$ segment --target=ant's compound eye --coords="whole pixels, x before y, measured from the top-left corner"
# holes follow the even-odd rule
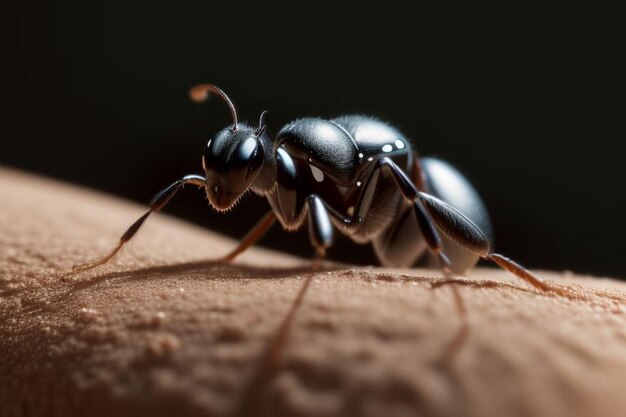
[[[258,151],[259,145],[257,139],[250,137],[240,143],[235,152],[232,156],[232,160],[233,164],[238,165],[238,164],[247,165],[254,159]]]
[[[249,178],[254,178],[258,173],[263,163],[263,152],[258,140],[254,137],[249,137],[240,143],[236,150],[231,157],[231,170],[241,170],[244,177],[244,181],[248,182]]]
[[[256,135],[254,129],[241,126],[235,133],[229,128],[221,131],[207,143],[204,155],[204,163],[207,183],[210,188],[216,185],[222,188],[218,191],[213,190],[209,194],[209,198],[216,207],[224,207],[228,202],[237,198],[251,185],[262,170],[265,154],[260,140]]]

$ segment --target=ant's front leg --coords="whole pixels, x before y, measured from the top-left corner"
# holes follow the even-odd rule
[[[102,257],[87,263],[75,266],[72,271],[75,272],[80,272],[89,270],[104,264],[113,258],[127,242],[131,240],[152,212],[158,212],[167,204],[180,188],[187,184],[195,185],[199,187],[204,187],[205,183],[205,178],[201,176],[192,174],[183,177],[162,190],[155,195],[149,205],[151,208],[131,225],[120,238],[118,243],[109,253]]]

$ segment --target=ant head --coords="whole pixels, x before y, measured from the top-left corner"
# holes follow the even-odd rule
[[[205,149],[203,157],[203,165],[206,176],[206,191],[209,201],[213,207],[220,211],[224,211],[232,208],[243,194],[250,188],[262,170],[267,153],[264,144],[268,140],[264,122],[265,111],[261,116],[259,128],[254,128],[244,124],[238,124],[236,110],[230,99],[221,89],[209,84],[203,84],[193,87],[190,91],[191,98],[195,101],[203,101],[208,97],[208,93],[212,92],[223,98],[230,107],[233,118],[233,124],[219,132],[216,136],[209,140]]]
[[[203,164],[206,175],[206,191],[210,202],[217,210],[226,210],[232,207],[236,202],[250,186],[259,174],[264,163],[264,153],[255,129],[241,124],[238,129],[234,130],[230,127],[223,130],[207,143],[203,158]]]

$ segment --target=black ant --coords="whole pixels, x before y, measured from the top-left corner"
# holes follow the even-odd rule
[[[208,141],[202,160],[205,176],[192,174],[183,177],[156,194],[150,203],[150,209],[126,230],[116,247],[104,257],[74,268],[75,271],[87,270],[106,263],[133,237],[150,214],[163,208],[180,188],[189,183],[204,189],[211,205],[218,211],[229,210],[248,189],[266,198],[272,208],[239,244],[236,248],[216,262],[230,262],[260,239],[278,219],[284,230],[296,230],[307,224],[311,243],[320,259],[332,244],[335,228],[358,243],[371,243],[382,266],[407,267],[419,263],[429,265],[438,264],[446,274],[461,273],[475,265],[480,258],[490,260],[544,292],[550,288],[546,283],[512,260],[491,251],[491,225],[485,208],[475,189],[458,171],[444,161],[432,158],[420,158],[404,135],[392,126],[373,118],[359,115],[344,116],[329,120],[318,118],[302,118],[287,124],[272,139],[264,121],[266,112],[262,113],[257,127],[239,123],[236,110],[230,98],[219,88],[210,84],[200,84],[190,90],[191,99],[198,102],[206,100],[210,92],[219,96],[228,104],[234,122]]]

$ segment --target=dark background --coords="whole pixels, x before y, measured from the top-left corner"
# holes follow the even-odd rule
[[[185,173],[201,173],[200,158],[206,140],[230,122],[226,107],[218,100],[199,106],[187,100],[187,88],[198,82],[213,82],[226,90],[238,106],[241,118],[255,122],[263,109],[271,110],[268,122],[274,131],[296,117],[315,115],[327,117],[356,112],[375,115],[397,126],[411,138],[422,155],[434,155],[452,162],[473,182],[482,195],[493,218],[497,249],[533,268],[568,269],[580,272],[626,277],[621,255],[626,228],[622,219],[625,92],[621,22],[612,22],[610,10],[597,15],[589,10],[476,10],[412,11],[378,5],[376,9],[297,2],[274,10],[264,3],[258,11],[238,2],[232,10],[213,2],[87,1],[80,3],[25,0],[17,6],[15,17],[5,29],[3,101],[5,105],[0,163],[95,188],[144,203],[159,189]],[[267,210],[265,201],[250,196],[234,212],[221,217],[206,206],[203,195],[186,190],[168,207],[171,213],[234,236],[241,236]],[[312,254],[304,233],[288,234],[276,229],[262,243],[304,255]],[[331,252],[331,257],[359,263],[375,263],[370,250],[341,241]]]

